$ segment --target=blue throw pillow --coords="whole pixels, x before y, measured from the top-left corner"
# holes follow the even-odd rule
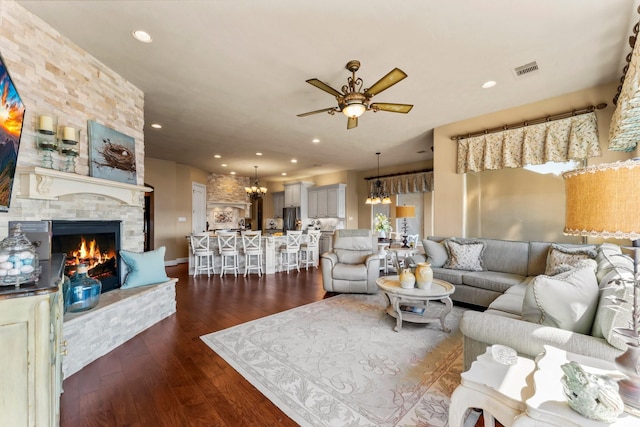
[[[132,252],[124,250],[120,250],[120,255],[125,264],[128,269],[125,280],[121,288],[125,289],[165,282],[169,279],[165,272],[164,257],[166,249],[164,246],[155,250],[147,252],[141,253]]]

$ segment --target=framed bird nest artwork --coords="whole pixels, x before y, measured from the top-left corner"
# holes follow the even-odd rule
[[[91,176],[131,184],[137,184],[136,173],[135,140],[134,138],[90,120],[88,124],[89,159]]]

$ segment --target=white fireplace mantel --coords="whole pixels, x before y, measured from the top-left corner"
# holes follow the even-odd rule
[[[152,188],[103,179],[38,167],[17,167],[17,173],[20,177],[20,186],[17,196],[23,198],[47,200],[57,200],[60,196],[85,193],[101,195],[110,197],[132,206],[139,206],[141,202],[139,195],[141,193],[153,191]]]

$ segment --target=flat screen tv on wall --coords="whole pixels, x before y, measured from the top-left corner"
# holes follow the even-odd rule
[[[11,195],[14,181],[25,112],[25,107],[8,72],[4,59],[0,56],[0,92],[1,96],[0,113],[0,211],[4,212],[8,211],[11,199]]]

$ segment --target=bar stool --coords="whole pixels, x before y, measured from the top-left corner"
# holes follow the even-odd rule
[[[245,257],[245,269],[244,276],[246,277],[250,270],[256,270],[260,278],[263,272],[262,266],[263,260],[263,251],[261,243],[261,230],[257,231],[250,231],[242,232],[242,238],[243,250]],[[251,262],[255,259],[255,263]]]
[[[308,237],[308,241],[300,244],[300,265],[305,267],[308,271],[308,266],[310,265],[313,267],[318,268],[317,262],[316,262],[318,254],[319,246],[319,242],[321,231],[319,230],[309,230],[307,233]]]
[[[200,272],[206,272],[208,277],[210,277],[212,271],[215,275],[214,253],[210,246],[210,238],[209,234],[194,234],[190,236],[190,242],[191,248],[194,258],[194,277],[198,276]]]
[[[280,256],[280,262],[281,268],[286,268],[287,274],[289,274],[290,268],[295,267],[299,273],[299,260],[300,244],[302,235],[302,231],[297,231],[287,230],[286,239],[286,244],[281,246],[279,250]]]
[[[237,232],[217,232],[218,242],[218,246],[222,261],[220,276],[221,278],[227,272],[233,272],[235,277],[239,273],[238,258],[239,253],[236,246],[237,238]]]

